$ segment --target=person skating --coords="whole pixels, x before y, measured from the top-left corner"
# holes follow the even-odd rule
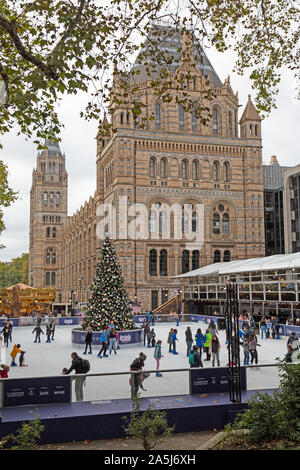
[[[140,388],[144,391],[148,391],[143,387],[142,382],[151,374],[147,373],[142,374],[142,369],[144,366],[145,361],[147,357],[144,353],[140,352],[139,357],[134,360],[130,366],[130,371],[135,371],[141,373],[138,375],[139,374],[134,374],[133,381],[133,388],[134,396],[136,396],[138,392],[139,387]],[[131,386],[132,384],[131,379],[130,377],[130,381],[129,382]]]
[[[3,364],[1,364],[0,374],[0,378],[8,378],[8,373],[10,369],[11,368],[7,365]]]
[[[9,328],[5,326],[1,332],[3,334],[4,342],[4,347],[7,347],[8,349],[9,333],[10,335]]]
[[[210,347],[212,336],[208,329],[206,329],[205,338],[204,346],[204,350],[206,353],[206,359],[203,360],[208,361],[210,360],[209,347],[210,349]]]
[[[256,336],[254,333],[252,333],[249,339],[249,349],[251,357],[251,365],[255,362],[256,366],[258,363],[258,357],[257,350],[257,346],[260,346],[260,344],[258,344]]]
[[[21,354],[23,351],[19,348],[21,347],[20,344],[15,344],[10,354],[10,355],[12,359],[11,363],[11,367],[13,367],[17,366],[16,362],[15,361],[17,354]]]
[[[55,328],[56,326],[55,320],[52,320],[50,324],[51,334],[51,340],[54,341]]]
[[[172,351],[173,354],[178,355],[178,352],[176,350],[176,341],[178,341],[177,334],[177,329],[174,329],[171,337]]]
[[[242,345],[244,352],[244,365],[249,365],[250,354],[249,345],[249,341],[247,337],[245,337],[243,342]]]
[[[110,356],[113,348],[114,350],[115,356],[117,353],[117,349],[116,334],[116,330],[113,328],[112,327],[109,333],[109,352]]]
[[[49,323],[46,326],[46,336],[47,338],[46,343],[51,343],[51,327]]]
[[[41,342],[40,337],[41,333],[44,334],[44,333],[40,326],[38,325],[37,325],[32,332],[33,335],[34,331],[36,333],[36,337],[35,338],[34,343]]]
[[[192,348],[192,349],[189,356],[189,360],[190,368],[203,367],[202,359],[201,358],[201,354],[199,354],[198,348],[195,344]]]
[[[149,335],[150,347],[155,347],[156,342],[155,341],[156,334],[155,333],[154,329],[152,328]],[[149,348],[149,343],[148,346]]]
[[[219,340],[216,334],[212,336],[212,337],[209,348],[209,354],[212,355],[212,365],[214,368],[215,364],[215,360],[217,360],[217,364],[220,368],[220,362],[219,355],[221,347],[220,341]]]
[[[193,339],[191,330],[189,326],[188,326],[185,332],[187,348],[187,358],[190,355],[193,342]]]
[[[25,351],[21,351],[19,358],[19,366],[22,367],[26,366],[28,365],[24,364],[24,359]]]
[[[108,357],[108,355],[106,353],[108,345],[108,331],[109,327],[107,325],[102,331],[101,333],[100,340],[102,347],[97,356],[98,357],[102,358],[102,351],[103,353],[103,357]]]
[[[92,330],[89,326],[86,331],[85,341],[86,345],[85,350],[83,353],[85,356],[87,353],[87,350],[89,346],[89,352],[88,354],[92,354],[92,349],[91,344],[92,346],[92,341],[93,335]]]
[[[146,340],[148,340],[148,337],[150,333],[150,327],[148,323],[147,322],[144,328],[144,347],[146,344]],[[149,340],[148,343],[149,345]]]
[[[212,338],[213,336],[218,334],[217,326],[215,322],[212,320],[211,320],[208,327],[209,333],[211,334]]]
[[[201,330],[202,329],[198,328],[196,333],[195,336],[195,342],[198,349],[198,353],[202,359],[202,349],[204,345],[205,339],[205,335],[203,335]]]
[[[262,317],[262,318],[260,322],[260,335],[262,340],[265,335],[265,339],[267,339],[267,334],[266,336],[267,330],[267,325],[265,317]]]
[[[161,349],[162,341],[160,340],[158,340],[155,346],[154,355],[154,357],[156,361],[156,376],[158,377],[162,377],[162,375],[159,371],[160,360],[163,356],[162,357]]]
[[[286,362],[287,362],[291,363],[292,361],[293,352],[294,352],[291,346],[289,344],[288,349],[288,350],[283,360]]]
[[[173,332],[173,328],[171,328],[168,334],[168,337],[167,342],[169,345],[169,353],[173,352],[172,351],[172,346],[171,339]]]

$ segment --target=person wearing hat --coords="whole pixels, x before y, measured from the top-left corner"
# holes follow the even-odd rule
[[[97,357],[102,358],[102,351],[103,353],[103,357],[108,357],[108,355],[106,353],[108,345],[108,344],[109,327],[105,326],[101,333],[100,340],[102,347],[97,356]]]

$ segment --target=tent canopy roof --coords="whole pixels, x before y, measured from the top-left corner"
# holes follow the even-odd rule
[[[223,275],[250,272],[254,272],[274,270],[287,269],[300,268],[300,252],[296,253],[281,255],[275,255],[266,257],[254,258],[243,260],[239,260],[227,262],[214,263],[178,276],[174,276],[174,278],[187,278],[199,276]]]

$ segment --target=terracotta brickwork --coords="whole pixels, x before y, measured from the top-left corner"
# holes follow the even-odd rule
[[[175,296],[180,283],[172,277],[182,273],[182,269],[186,270],[218,261],[264,256],[264,224],[261,119],[250,98],[240,119],[238,94],[233,92],[229,77],[222,83],[208,61],[210,86],[214,88],[215,98],[208,105],[211,111],[211,119],[208,126],[201,125],[191,112],[182,111],[174,100],[169,105],[154,98],[151,88],[151,80],[142,74],[135,93],[145,105],[141,115],[147,118],[143,128],[133,121],[131,103],[126,106],[111,104],[109,111],[110,119],[116,131],[104,139],[100,131],[97,137],[97,188],[94,196],[71,217],[67,217],[67,190],[66,181],[61,181],[62,204],[61,223],[57,228],[57,288],[60,296],[57,300],[67,304],[72,290],[76,290],[76,301],[87,301],[101,242],[97,235],[97,207],[102,204],[112,204],[116,214],[116,246],[130,297],[142,302],[142,309],[150,309]],[[180,240],[174,236],[175,230],[182,221],[170,216],[170,235],[165,239],[162,232],[153,240],[153,232],[149,231],[152,221],[146,220],[148,236],[135,240],[123,233],[120,237],[124,204],[129,208],[133,204],[141,204],[149,210],[154,203],[158,207],[189,204],[192,212],[197,205],[204,205],[203,233],[204,237],[204,246],[187,249],[184,234]],[[43,285],[48,266],[43,262],[44,252],[49,245],[41,219],[44,209],[38,203],[44,191],[51,191],[52,185],[46,181],[37,181],[37,169],[34,173],[31,195],[30,244],[31,273],[34,286]],[[193,68],[193,86],[185,90],[193,100],[200,99],[201,90],[204,85],[203,70]],[[118,82],[115,78],[113,94],[121,93]],[[135,224],[133,214],[128,212],[127,223]],[[185,63],[177,72],[186,73],[187,67]],[[198,220],[195,230],[200,230]],[[100,128],[105,126],[106,117]]]

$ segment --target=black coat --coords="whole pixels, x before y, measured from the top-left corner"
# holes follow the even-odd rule
[[[92,339],[93,333],[91,332],[87,332],[86,335],[85,339],[85,343],[90,344],[92,343]]]
[[[72,364],[71,366],[66,373],[67,374],[68,374],[74,370],[75,370],[75,374],[82,374],[84,373],[83,369],[83,365],[82,358],[80,358],[77,354],[73,360],[72,359]]]

